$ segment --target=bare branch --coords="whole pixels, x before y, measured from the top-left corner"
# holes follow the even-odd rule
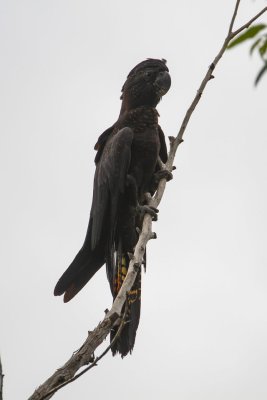
[[[267,7],[264,8],[250,20],[245,24],[243,25],[239,28],[236,31],[232,32],[232,38],[236,36],[242,31],[247,28],[256,20],[267,11]]]
[[[240,0],[237,0],[236,3],[234,11],[230,24],[228,34],[228,36],[232,34],[233,27],[237,14],[240,3]]]
[[[228,33],[220,50],[210,65],[206,74],[200,85],[200,86],[190,106],[187,111],[177,135],[177,137],[172,141],[168,159],[166,166],[169,171],[171,170],[176,152],[178,147],[183,140],[183,136],[186,128],[194,110],[199,101],[206,86],[209,81],[214,78],[213,73],[217,65],[224,53],[230,41],[243,30],[247,28],[247,27],[264,13],[267,11],[267,6],[263,9],[255,16],[242,26],[234,32],[232,32],[233,25],[236,17],[238,8],[239,6],[240,0],[237,0],[233,15],[230,24]],[[161,193],[156,195],[162,197]]]
[[[0,400],[3,400],[3,379],[4,377],[2,369],[1,357],[0,359]]]
[[[105,356],[112,347],[119,337],[122,330],[125,324],[125,320],[127,315],[128,307],[128,303],[126,300],[126,306],[124,312],[124,314],[122,318],[118,329],[112,341],[109,345],[103,352],[100,356],[96,357],[93,362],[79,373],[72,378],[61,384],[55,387],[38,399],[40,400],[44,400],[49,398],[59,390],[65,386],[73,382],[90,370],[91,368],[95,367],[100,360]],[[0,400],[2,400],[1,397]]]
[[[49,396],[48,394],[49,392],[65,382],[71,380],[79,369],[93,361],[93,355],[95,350],[104,340],[110,331],[112,327],[117,320],[119,316],[113,312],[113,315],[108,317],[106,316],[93,331],[88,333],[88,337],[80,349],[72,355],[70,359],[50,377],[37,389],[29,399],[30,400],[40,400],[43,398],[49,399],[53,396],[52,392]]]
[[[106,315],[103,321],[97,326],[93,332],[89,333],[88,338],[77,353],[73,354],[69,361],[52,375],[47,381],[36,390],[29,400],[35,400],[48,399],[52,397],[55,391],[76,379],[83,373],[83,371],[75,377],[75,373],[83,366],[88,365],[92,360],[92,356],[96,348],[102,343],[121,314],[127,295],[135,281],[138,271],[141,267],[142,262],[147,242],[153,237],[152,230],[152,220],[150,215],[146,214],[143,221],[143,225],[135,251],[130,263],[127,275],[110,311]],[[208,82],[213,78],[212,74],[225,51],[230,41],[238,34],[245,29],[265,12],[267,11],[267,6],[254,17],[234,32],[232,31],[240,2],[240,0],[237,0],[230,24],[228,33],[221,48],[210,65],[201,83],[193,100],[186,113],[179,130],[176,138],[170,137],[170,149],[168,159],[165,168],[171,172],[173,168],[173,162],[178,147],[183,141],[184,132]],[[149,204],[155,208],[159,205],[166,187],[166,180],[162,179],[159,183],[157,191],[153,198],[150,198]]]

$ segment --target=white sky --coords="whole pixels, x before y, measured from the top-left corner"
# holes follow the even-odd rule
[[[1,254],[2,278],[0,283],[1,311],[0,349],[5,375],[5,400],[25,399],[82,344],[89,330],[93,329],[103,316],[105,308],[110,307],[111,299],[104,268],[73,301],[66,305],[52,294],[55,283],[80,248],[86,232],[92,193],[94,145],[99,135],[116,120],[120,106],[120,89],[130,69],[146,57],[167,58],[173,85],[159,107],[160,123],[167,135],[175,135],[184,114],[196,91],[202,78],[223,40],[235,1],[142,0],[130,1],[2,0],[0,14],[1,62],[0,66],[1,96]],[[248,45],[225,54],[191,121],[177,155],[175,179],[169,184],[160,208],[159,221],[153,226],[159,237],[148,245],[148,271],[144,277],[141,321],[133,355],[122,360],[108,355],[99,366],[54,396],[58,400],[119,398],[199,400],[267,400],[267,299],[266,242],[267,192],[266,77],[255,90],[252,81],[261,64],[256,55],[251,60],[248,56]],[[245,22],[265,5],[266,1],[243,0],[237,24]]]

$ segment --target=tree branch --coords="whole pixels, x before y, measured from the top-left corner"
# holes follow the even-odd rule
[[[29,400],[35,400],[48,399],[52,397],[55,391],[76,379],[75,374],[81,367],[89,364],[92,360],[92,356],[96,348],[101,344],[117,321],[120,315],[127,296],[127,293],[133,285],[138,272],[141,266],[147,242],[154,236],[152,232],[152,220],[150,215],[146,214],[144,217],[142,230],[132,258],[130,262],[128,272],[121,288],[113,304],[111,309],[106,315],[102,322],[91,332],[79,351],[73,354],[69,361],[52,375],[47,381],[36,390]],[[265,12],[267,11],[266,7],[245,24],[235,31],[232,31],[238,10],[240,0],[237,0],[230,24],[228,33],[221,48],[210,65],[201,83],[193,100],[186,113],[179,130],[176,138],[170,137],[170,149],[168,159],[165,168],[171,172],[173,168],[173,162],[178,147],[183,141],[184,132],[208,82],[213,78],[213,72],[225,51],[230,41],[238,34],[245,29]],[[150,197],[149,204],[156,208],[160,204],[166,185],[166,180],[162,179],[159,183],[157,191],[153,198]],[[77,377],[82,374],[78,374]]]
[[[52,389],[41,397],[40,396],[39,400],[44,400],[49,398],[59,390],[70,383],[74,382],[76,380],[81,376],[87,372],[92,368],[97,365],[97,364],[108,352],[112,347],[119,337],[124,325],[125,325],[125,321],[128,309],[128,303],[126,300],[126,306],[124,312],[124,314],[122,318],[118,329],[112,341],[109,345],[103,352],[100,356],[96,357],[93,362],[79,373],[70,379],[61,384],[60,384]],[[1,397],[0,400],[2,400]]]
[[[48,395],[49,392],[66,382],[71,380],[79,369],[93,361],[93,355],[95,350],[104,340],[110,331],[112,327],[117,320],[119,316],[115,313],[113,313],[112,317],[105,317],[93,331],[88,333],[88,337],[84,343],[78,351],[74,353],[69,360],[50,377],[37,389],[29,399],[30,400],[40,400],[44,398],[49,399],[53,396],[53,392]]]
[[[3,400],[3,379],[4,377],[2,368],[1,357],[0,360],[0,400]]]
[[[267,11],[267,7],[263,8],[260,12],[239,28],[235,31],[232,31],[235,20],[240,2],[240,0],[237,0],[232,18],[230,24],[229,28],[228,33],[221,48],[210,65],[208,70],[204,78],[201,83],[199,88],[190,106],[187,111],[180,128],[178,134],[176,138],[172,138],[171,143],[171,148],[169,154],[168,160],[166,164],[167,169],[171,172],[174,159],[177,149],[179,145],[183,140],[183,136],[186,128],[194,110],[199,101],[206,86],[209,81],[215,77],[212,74],[225,51],[230,41],[236,36],[243,30],[250,26],[254,21]],[[160,196],[162,197],[163,192]]]
[[[240,0],[237,0],[236,3],[234,11],[230,24],[228,32],[228,36],[229,35],[232,33],[233,27],[237,14],[240,3]]]
[[[242,31],[247,28],[256,20],[267,11],[267,7],[264,8],[250,20],[245,24],[236,30],[237,31],[232,32],[232,38],[236,36]]]

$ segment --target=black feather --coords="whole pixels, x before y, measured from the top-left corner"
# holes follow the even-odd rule
[[[142,218],[136,214],[137,204],[144,204],[144,193],[151,190],[154,174],[157,169],[157,162],[159,155],[164,163],[167,158],[167,150],[164,135],[158,123],[158,114],[155,108],[163,95],[168,91],[171,82],[165,60],[147,59],[136,66],[130,71],[122,90],[122,104],[118,120],[100,135],[95,147],[97,154],[95,158],[96,166],[94,181],[93,197],[87,233],[82,247],[68,268],[63,274],[56,285],[54,292],[55,296],[64,294],[65,303],[73,298],[106,262],[107,274],[113,297],[115,298],[122,284],[129,265],[129,258],[128,254],[133,252],[138,239],[137,227],[141,228]],[[120,353],[123,357],[133,350],[140,316],[141,298],[141,270],[128,297],[129,306],[126,324],[123,329],[119,338],[112,348],[113,354]],[[116,333],[116,328],[111,334],[111,339]]]

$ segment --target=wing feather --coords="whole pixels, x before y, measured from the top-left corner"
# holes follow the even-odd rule
[[[94,184],[94,189],[92,205],[90,217],[92,221],[91,240],[91,248],[94,249],[97,245],[103,233],[103,231],[108,229],[109,236],[113,228],[117,218],[120,196],[124,192],[126,177],[130,165],[131,157],[131,146],[133,138],[133,131],[129,128],[124,128],[110,138],[106,144],[101,157],[97,165],[96,170]]]
[[[123,193],[125,189],[125,182],[131,159],[131,147],[133,136],[133,131],[129,128],[124,128],[107,140],[98,163],[97,163],[94,181],[94,188],[92,204],[88,228],[83,245],[71,264],[58,281],[54,291],[55,296],[65,293],[64,300],[66,302],[73,298],[92,277],[99,269],[102,265],[110,259],[111,252],[114,247],[113,241],[116,222],[118,217],[120,197]]]

